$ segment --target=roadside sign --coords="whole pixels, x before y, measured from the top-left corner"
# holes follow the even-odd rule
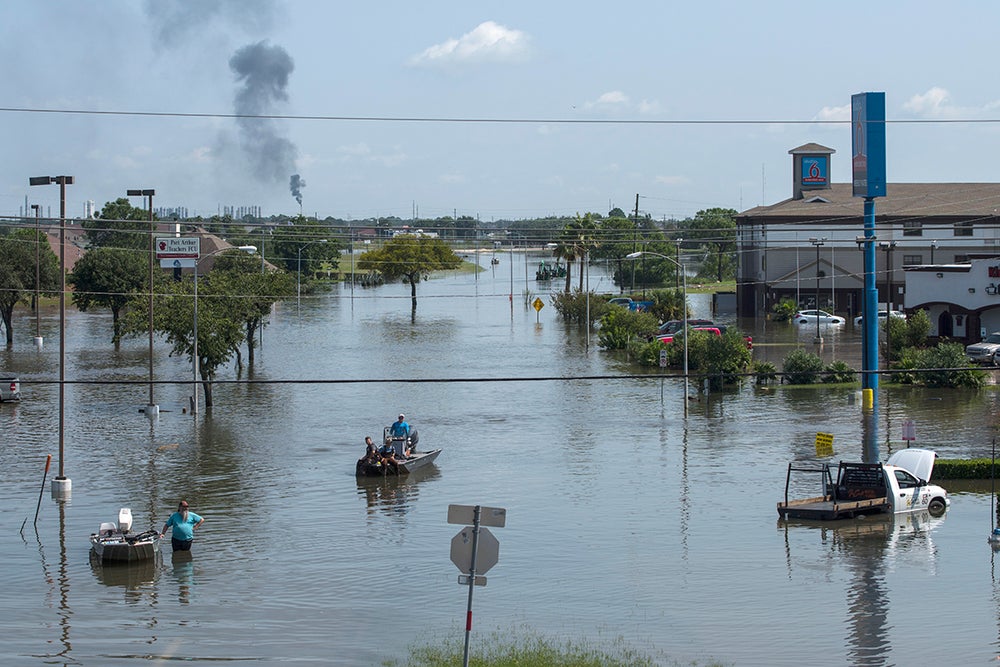
[[[907,441],[916,441],[915,424],[914,420],[904,420],[902,423],[902,440]]]
[[[540,298],[536,297],[532,304],[536,312],[540,312],[544,306],[544,302]]]
[[[196,259],[186,258],[175,259],[173,258],[164,258],[159,260],[161,268],[168,269],[194,268],[197,261]]]
[[[483,576],[476,575],[475,578],[474,585],[479,586],[487,586],[487,578]],[[458,576],[458,584],[468,586],[470,582],[469,579],[470,579],[469,575],[463,574]]]
[[[475,512],[476,506],[467,506],[450,504],[448,507],[448,513],[447,522],[451,524],[467,525],[471,525],[475,523]],[[506,512],[506,508],[485,507],[481,505],[479,522],[480,526],[505,527]]]
[[[198,259],[200,255],[200,237],[159,237],[155,239],[156,258],[161,260],[166,259]]]
[[[663,368],[667,367],[668,363],[667,362],[667,349],[662,349],[659,353],[659,367]]]
[[[473,540],[474,528],[470,526],[463,529],[452,538],[450,558],[462,573],[469,574],[472,568]],[[475,573],[484,574],[492,568],[498,562],[499,542],[495,536],[485,527],[479,528]]]
[[[832,456],[834,452],[833,449],[833,442],[834,438],[833,434],[818,432],[815,439],[815,450],[817,456]]]

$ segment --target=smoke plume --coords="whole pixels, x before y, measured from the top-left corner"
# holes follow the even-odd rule
[[[274,119],[260,117],[276,114],[280,104],[289,100],[286,90],[290,74],[294,69],[293,60],[282,47],[262,41],[239,48],[230,59],[229,64],[241,87],[237,90],[234,101],[235,113],[241,116],[237,120],[241,146],[249,159],[254,176],[264,182],[281,183],[293,170],[298,148],[283,135]],[[297,175],[292,177],[293,193],[301,204],[301,193],[296,194],[294,184],[298,178],[299,188],[304,184]]]
[[[290,183],[289,185],[291,193],[301,208],[302,202],[302,194],[301,190],[306,186],[305,180],[301,178],[299,174],[293,174],[290,178]]]

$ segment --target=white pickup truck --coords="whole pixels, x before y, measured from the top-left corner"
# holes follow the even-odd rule
[[[866,463],[840,462],[835,481],[828,463],[819,468],[808,468],[789,464],[785,489],[785,499],[776,506],[782,518],[833,520],[853,517],[864,514],[893,513],[926,510],[936,517],[943,514],[950,503],[946,490],[939,486],[927,483],[932,473],[936,454],[929,450],[912,448],[897,451],[884,463]],[[791,471],[822,473],[822,495],[798,500],[788,500]]]
[[[20,390],[19,379],[15,376],[0,376],[0,402],[16,401],[20,400]]]

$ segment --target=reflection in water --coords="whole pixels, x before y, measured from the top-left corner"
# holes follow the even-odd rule
[[[784,529],[786,553],[790,576],[793,570],[793,555],[790,543],[790,530],[818,530],[822,543],[831,545],[827,566],[831,569],[844,562],[851,571],[851,577],[846,586],[845,597],[849,613],[845,620],[848,630],[846,642],[851,665],[884,665],[892,648],[888,618],[891,602],[887,587],[887,572],[902,565],[912,570],[923,563],[929,570],[928,575],[936,575],[937,551],[932,540],[932,530],[944,522],[946,515],[935,517],[925,511],[897,514],[877,515],[842,521],[828,522],[796,520],[778,520],[779,528]]]
[[[91,549],[90,556],[90,563],[93,574],[99,582],[108,587],[124,587],[124,597],[126,602],[131,603],[139,602],[145,597],[155,598],[155,590],[154,585],[162,565],[162,558],[158,551],[154,558],[148,560],[129,563],[103,563]]]
[[[399,476],[389,475],[381,478],[375,477],[356,477],[359,496],[364,494],[369,516],[380,511],[393,518],[401,518],[415,502],[418,496],[420,482],[434,480],[442,475],[434,463],[420,468],[408,475]]]
[[[66,542],[66,520],[65,511],[68,501],[57,501],[59,517],[59,542],[60,546],[59,569],[59,624],[61,629],[60,639],[64,649],[55,655],[69,657],[72,648],[70,637],[72,610],[69,604],[69,597],[70,583]]]
[[[171,573],[178,586],[178,601],[183,604],[189,604],[191,600],[191,596],[194,583],[194,574],[195,576],[193,557],[191,551],[178,551],[172,553],[171,559],[172,567]]]

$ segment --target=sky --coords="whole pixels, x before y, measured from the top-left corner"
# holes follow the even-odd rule
[[[67,215],[81,217],[88,199],[100,207],[134,188],[155,188],[154,207],[186,207],[191,215],[211,216],[226,206],[259,206],[263,213],[341,218],[473,216],[485,222],[636,208],[656,219],[685,218],[712,206],[744,210],[791,196],[791,149],[811,141],[832,148],[832,181],[850,182],[850,98],[854,92],[886,92],[888,182],[897,182],[996,182],[1000,176],[994,154],[1000,143],[1000,101],[994,33],[1000,22],[1000,2],[878,2],[678,2],[396,1],[353,3],[312,0],[102,0],[96,2],[6,0],[0,7],[5,87],[0,94],[0,216],[17,216],[32,202],[58,216],[58,186],[28,188],[29,176],[73,175],[67,194]]]

